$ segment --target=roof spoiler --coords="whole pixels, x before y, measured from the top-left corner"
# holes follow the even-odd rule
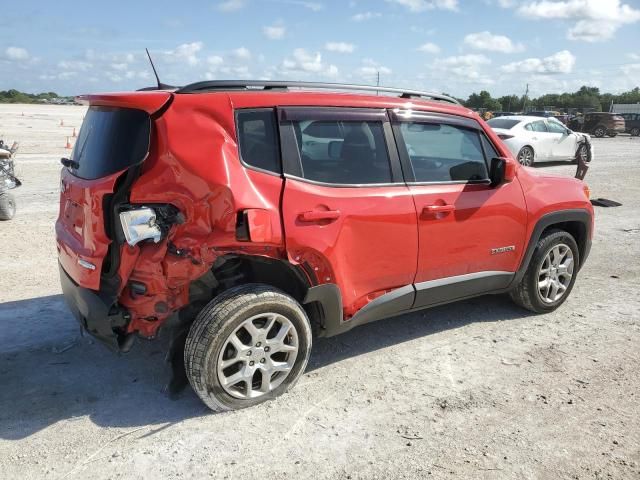
[[[77,102],[85,105],[110,107],[133,108],[145,111],[151,116],[163,108],[173,98],[173,93],[165,91],[156,91],[147,91],[97,94],[81,95],[75,98]]]

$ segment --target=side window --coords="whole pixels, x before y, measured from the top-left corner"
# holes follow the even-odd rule
[[[480,134],[486,157],[488,165],[490,163],[491,159],[495,158],[499,158],[500,156],[497,152],[494,147],[484,134]]]
[[[401,124],[400,129],[414,173],[416,182],[476,181],[486,180],[488,176],[487,167],[480,138],[478,132],[474,130],[447,124],[416,123],[408,122]]]
[[[528,131],[534,131],[533,126],[533,125],[534,124],[530,123],[526,125],[525,128]]]
[[[549,132],[554,133],[559,133],[564,134],[566,130],[563,126],[558,123],[554,121],[550,121],[549,120],[548,125]]]
[[[545,121],[541,120],[542,121],[536,121],[531,124],[532,128],[533,131],[538,132],[548,132]]]
[[[274,109],[259,109],[257,110],[239,110],[236,115],[240,155],[243,162],[250,166],[276,173],[281,173],[277,125]]]
[[[392,179],[390,163],[382,123],[374,121],[304,120],[305,121],[292,121],[295,133],[302,166],[302,174],[305,179],[326,183],[349,185],[391,183]]]

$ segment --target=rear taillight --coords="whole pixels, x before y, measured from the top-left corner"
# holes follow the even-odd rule
[[[498,137],[503,140],[507,140],[513,138],[514,136],[515,135],[502,134],[498,134]]]
[[[132,246],[143,240],[152,239],[156,244],[160,241],[162,234],[162,230],[156,222],[156,213],[153,209],[146,207],[125,211],[119,214],[122,227],[127,243]]]

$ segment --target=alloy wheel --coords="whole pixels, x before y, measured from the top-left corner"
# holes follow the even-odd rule
[[[606,132],[606,131],[603,127],[599,127],[594,131],[594,135],[598,138],[601,138],[605,136]]]
[[[582,145],[579,149],[578,154],[579,160],[583,162],[583,163],[587,163],[589,160],[588,150],[586,145]]]
[[[275,313],[265,313],[250,317],[239,325],[226,340],[217,360],[217,374],[221,386],[231,396],[242,399],[255,398],[265,395],[279,386],[287,377],[294,365],[298,352],[299,345],[297,332],[292,322],[283,315]]]
[[[531,166],[533,163],[533,151],[528,147],[523,147],[520,151],[518,155],[518,162],[523,165],[526,166]]]
[[[538,291],[541,299],[547,303],[554,303],[561,299],[565,294],[572,280],[574,269],[574,257],[571,249],[567,244],[560,243],[552,247],[544,258],[542,263],[538,272]]]

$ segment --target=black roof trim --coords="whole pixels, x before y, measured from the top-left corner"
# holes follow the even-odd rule
[[[402,98],[426,98],[455,104],[459,106],[459,102],[453,98],[446,95],[430,92],[403,89],[368,85],[357,85],[351,84],[286,81],[232,80],[213,80],[211,81],[203,81],[190,84],[177,89],[175,93],[199,93],[219,91],[224,91],[261,90],[265,91],[276,90],[286,90],[290,88],[294,88],[316,90],[320,89],[333,90],[365,91],[397,94]]]

